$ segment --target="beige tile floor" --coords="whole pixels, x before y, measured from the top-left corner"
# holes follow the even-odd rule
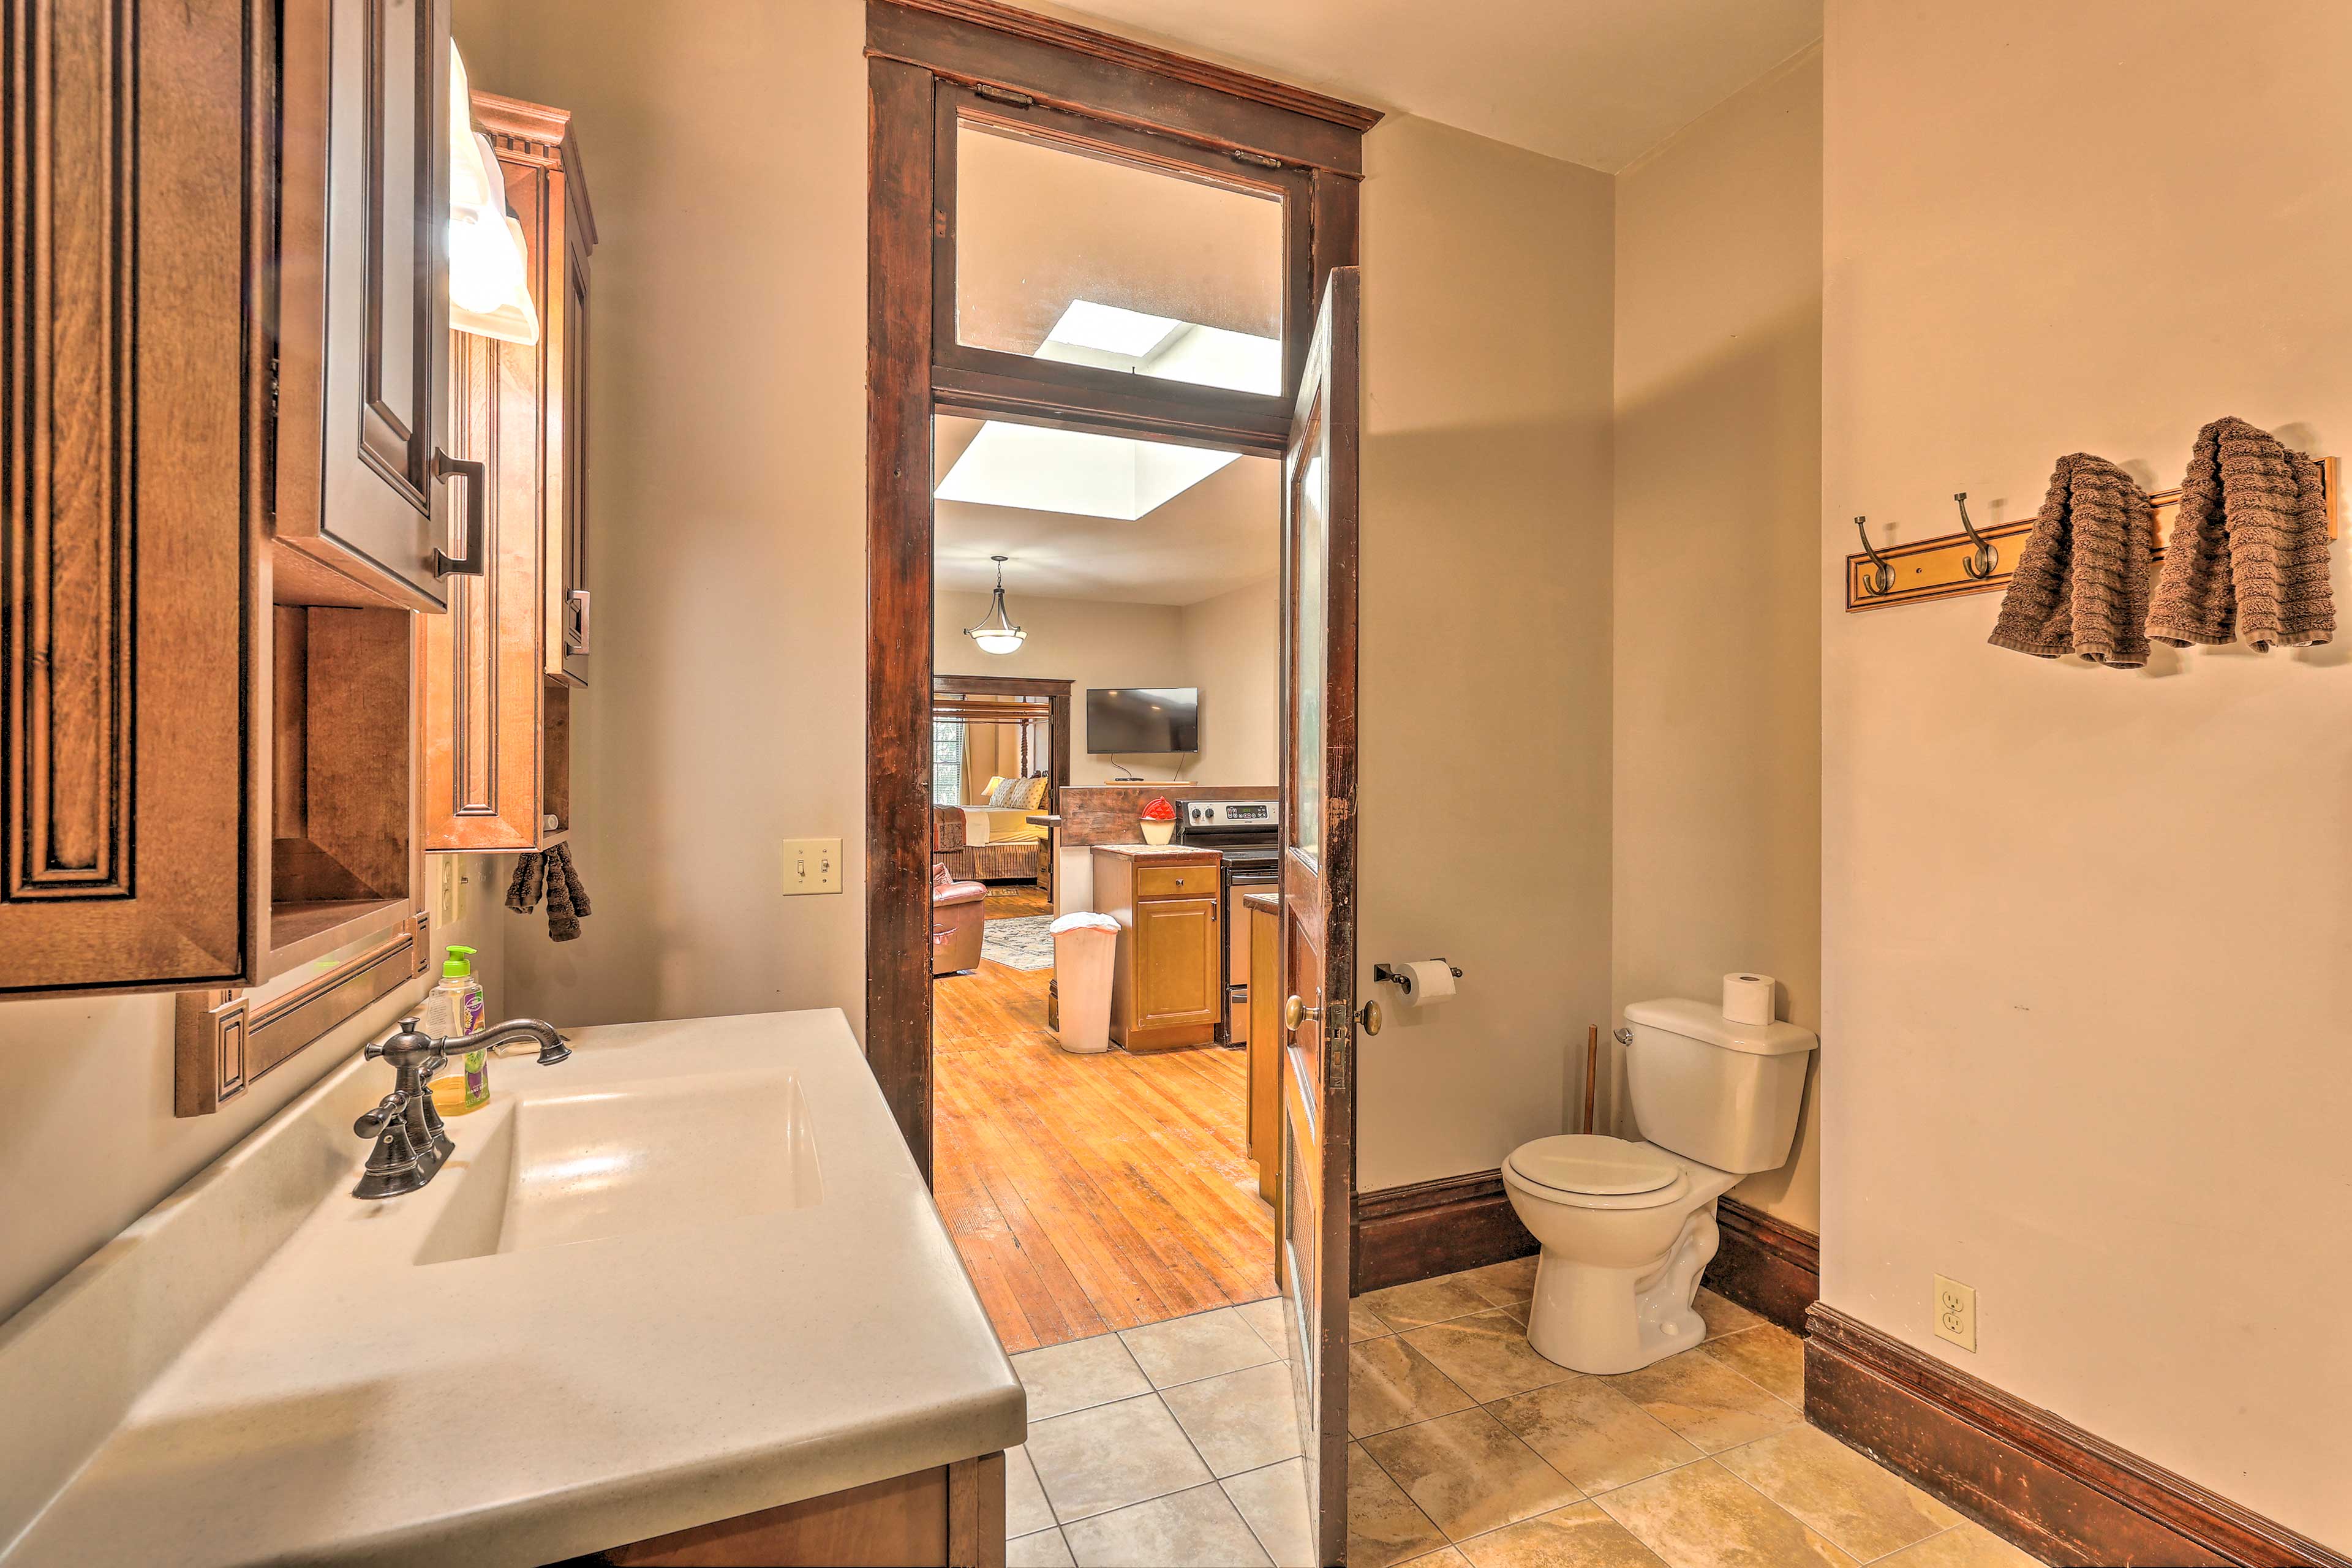
[[[2031,1568],[2032,1559],[1802,1421],[1801,1342],[1739,1307],[1701,1291],[1710,1337],[1700,1346],[1630,1374],[1586,1377],[1535,1355],[1523,1334],[1533,1258],[1374,1293],[1351,1303],[1349,1563],[1365,1568]],[[1304,1484],[1279,1302],[1255,1302],[1026,1352],[1013,1359],[1031,1397],[1029,1442],[1008,1456],[1008,1563],[1012,1568],[1180,1568],[1194,1564],[1312,1567]]]

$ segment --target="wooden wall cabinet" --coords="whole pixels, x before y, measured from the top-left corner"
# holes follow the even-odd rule
[[[0,294],[5,583],[0,616],[0,715],[5,715],[5,847],[0,848],[0,993],[157,990],[223,983],[249,973],[257,952],[249,796],[252,719],[243,704],[257,611],[248,540],[260,524],[268,389],[266,338],[244,328],[263,306],[263,278],[247,253],[267,247],[268,160],[244,114],[247,76],[273,47],[240,0],[197,0],[131,12],[108,0],[20,0],[4,12],[8,157],[0,166],[7,286]]]
[[[269,530],[284,558],[278,574],[285,602],[440,611],[447,605],[446,480],[468,483],[442,446],[446,423],[450,0],[288,0],[280,8],[277,498]]]
[[[1209,1044],[1223,1015],[1223,982],[1219,858],[1213,850],[1150,850],[1123,846],[1097,846],[1093,852],[1095,907],[1119,923],[1111,998],[1111,1038],[1132,1052]]]
[[[485,465],[487,564],[483,576],[450,580],[450,614],[420,623],[418,679],[422,706],[425,848],[467,852],[541,850],[570,832],[569,707],[572,688],[584,684],[587,647],[585,391],[588,261],[596,236],[568,112],[478,91],[472,110],[496,150],[509,207],[522,225],[541,334],[536,345],[511,344],[462,331],[450,333],[454,412],[451,450]]]
[[[414,607],[438,607],[430,494],[444,420],[436,322],[446,309],[447,0],[371,6],[362,0],[205,0],[128,9],[112,0],[22,0],[1,18],[13,153],[0,169],[10,287],[0,295],[0,366],[7,376],[0,696],[5,816],[0,844],[0,994],[173,990],[214,996],[395,935],[412,921],[421,883],[415,804]]]

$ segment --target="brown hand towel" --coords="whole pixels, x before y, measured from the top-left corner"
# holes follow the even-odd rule
[[[541,898],[544,867],[543,857],[537,852],[527,852],[520,856],[504,900],[507,908],[515,912],[527,913],[536,907]]]
[[[582,932],[562,868],[563,846],[560,844],[542,853],[546,867],[544,877],[549,934],[551,941],[563,942],[576,939]]]
[[[506,907],[518,912],[530,912],[545,894],[551,941],[572,941],[581,935],[580,919],[593,913],[587,893],[572,865],[567,843],[559,843],[544,852],[524,853],[519,859],[505,899]]]
[[[575,870],[569,846],[567,842],[558,844],[554,849],[572,909],[579,917],[585,918],[593,914],[591,903],[582,880]]]
[[[2169,536],[2148,622],[2149,636],[2176,647],[2227,644],[2241,635],[2260,651],[2275,645],[2313,646],[2331,641],[2334,628],[2330,555],[2321,465],[2240,418],[2224,417],[2200,430],[2183,483],[2179,510]]]
[[[2126,668],[2145,665],[2149,647],[2144,627],[2149,598],[2153,521],[2149,500],[2126,472],[2102,458],[2079,452],[2059,459],[2042,508],[2022,548],[1989,641],[1994,645],[2049,659],[2071,653],[2091,661]]]

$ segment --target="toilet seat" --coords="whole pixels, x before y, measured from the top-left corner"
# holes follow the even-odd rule
[[[1599,1134],[1564,1134],[1536,1140],[1515,1150],[1506,1163],[1506,1174],[1552,1201],[1586,1208],[1648,1208],[1675,1201],[1688,1186],[1683,1164],[1653,1145]]]

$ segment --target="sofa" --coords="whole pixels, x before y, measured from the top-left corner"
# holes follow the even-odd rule
[[[932,892],[933,975],[964,973],[976,969],[982,958],[985,924],[985,889],[981,883],[953,879],[943,864],[935,867]]]

